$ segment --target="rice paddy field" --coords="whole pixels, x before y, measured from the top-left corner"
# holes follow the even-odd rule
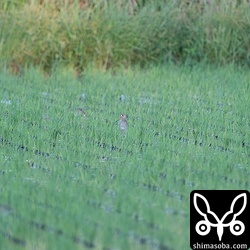
[[[233,66],[218,67],[206,66],[197,66],[193,67],[166,65],[142,70],[130,69],[114,73],[96,71],[90,69],[77,79],[72,72],[61,69],[46,77],[36,69],[25,70],[22,76],[9,75],[3,69],[0,75],[0,249],[14,250],[25,249],[91,249],[95,250],[142,249],[176,250],[189,248],[189,198],[191,190],[202,189],[250,189],[249,163],[250,159],[250,72]],[[127,114],[129,127],[124,135],[116,123],[121,114]]]

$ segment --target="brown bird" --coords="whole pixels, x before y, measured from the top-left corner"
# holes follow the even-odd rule
[[[85,117],[87,117],[87,113],[81,108],[77,108],[75,114],[75,116],[82,115]]]
[[[128,117],[124,114],[123,113],[120,117],[120,121],[119,125],[121,130],[122,130],[123,133],[125,133],[128,127],[128,124],[126,118]]]

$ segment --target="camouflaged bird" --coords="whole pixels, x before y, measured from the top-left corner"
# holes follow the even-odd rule
[[[125,133],[128,127],[128,124],[126,118],[127,120],[127,116],[124,114],[123,113],[120,117],[120,122],[119,123],[120,129],[121,129],[123,133]]]

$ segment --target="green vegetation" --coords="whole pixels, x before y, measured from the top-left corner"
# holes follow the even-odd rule
[[[23,77],[9,75],[3,70],[0,75],[0,236],[0,249],[171,249],[189,249],[189,193],[195,189],[248,189],[250,185],[249,180],[249,147],[250,73],[230,66],[222,68],[204,67],[177,67],[169,65],[164,67],[154,67],[141,71],[128,69],[126,73],[117,71],[116,75],[88,69],[82,78],[75,78],[73,74],[62,68],[45,78],[38,70],[31,69],[24,71]],[[128,115],[129,129],[124,137],[116,122],[122,112]],[[78,108],[82,108],[87,114],[80,113]]]
[[[236,1],[226,0],[203,1],[193,0],[138,0],[136,4],[126,0],[1,0],[0,5],[0,236],[0,249],[12,250],[83,249],[147,249],[170,250],[189,249],[189,195],[193,189],[249,189],[250,128],[250,72],[250,5],[247,0]],[[120,114],[127,114],[129,126],[125,136],[117,124]]]
[[[137,0],[137,6],[131,6],[130,1],[124,0],[109,1],[105,0],[32,0],[28,1],[20,0],[13,1],[3,0],[0,4],[0,55],[2,66],[6,63],[12,72],[18,72],[25,66],[35,65],[50,73],[51,69],[61,64],[74,69],[77,74],[82,72],[90,65],[100,68],[116,68],[122,66],[127,68],[133,65],[143,65],[154,62],[161,63],[167,62],[182,63],[188,61],[189,63],[202,62],[214,63],[218,65],[232,63],[250,66],[250,5],[246,0],[238,1],[223,0],[211,1],[184,1],[180,0],[170,1]]]

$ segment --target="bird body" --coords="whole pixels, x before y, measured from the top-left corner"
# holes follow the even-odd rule
[[[124,114],[123,113],[120,117],[120,121],[119,125],[121,130],[122,130],[123,133],[125,133],[128,127],[128,124],[126,118],[127,120],[127,116]]]

